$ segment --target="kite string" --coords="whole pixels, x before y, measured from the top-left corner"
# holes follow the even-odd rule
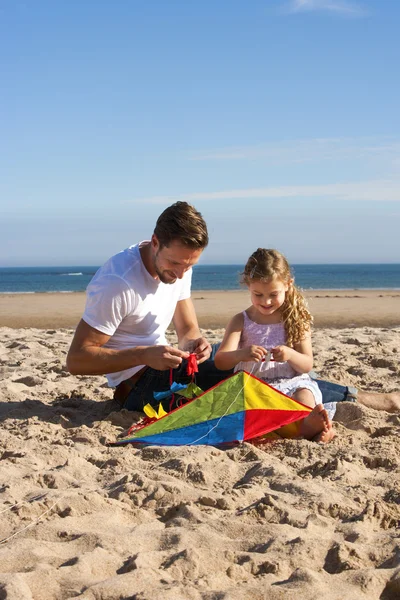
[[[68,491],[72,488],[77,489],[76,483],[68,486],[54,503],[47,509],[36,519],[24,527],[16,531],[9,536],[0,540],[0,545],[7,542],[21,533],[32,527],[38,523],[48,513],[65,497]],[[16,507],[21,505],[30,504],[34,499],[32,500],[23,500],[16,503],[6,508],[0,512],[0,514],[16,508]],[[99,470],[101,470],[106,463],[108,458],[100,465]],[[40,499],[45,499],[50,493],[46,493],[45,495],[40,497]],[[96,488],[85,492],[88,493],[93,492]],[[99,422],[103,421],[110,415],[108,415]],[[14,409],[8,413],[16,411]]]
[[[8,541],[24,531],[38,523],[42,518],[46,514],[52,510],[66,495],[70,489],[75,489],[78,491],[82,489],[77,487],[76,483],[82,483],[82,480],[78,480],[78,482],[71,483],[63,492],[57,500],[36,519],[23,528],[18,530],[8,537],[0,540],[0,545]],[[23,500],[14,504],[1,511],[0,514],[9,510],[11,510],[19,505],[29,504],[36,499],[30,500]],[[99,471],[102,469],[109,459],[108,457],[99,467]],[[45,498],[50,495],[48,491],[44,496],[39,497],[37,501]],[[98,488],[95,488],[91,490],[86,490],[85,494],[86,493],[90,493],[96,490]],[[99,421],[100,423],[106,420],[109,416],[109,414]],[[107,450],[107,454],[109,454],[109,447]]]
[[[70,484],[50,507],[40,514],[38,518],[32,521],[24,527],[16,531],[9,536],[0,540],[0,545],[4,544],[23,532],[37,524],[48,513],[63,499],[71,488],[77,489],[76,484]],[[39,497],[26,500],[22,500],[11,505],[0,511],[0,515],[4,513],[26,504],[30,504],[35,501],[43,500],[51,495],[48,492]],[[18,410],[18,408],[14,408],[6,413],[7,416]],[[100,465],[99,470],[101,470],[108,460],[108,458]],[[88,493],[95,491],[97,488],[85,491]],[[100,422],[104,421],[109,415],[100,420]],[[171,379],[172,371],[171,369],[170,377]]]
[[[0,539],[0,544],[5,543],[24,531],[38,523],[42,518],[46,514],[52,510],[65,496],[68,491],[72,488],[76,489],[76,485],[71,484],[71,485],[67,487],[58,499],[35,520],[23,528],[15,532],[10,536],[1,540]],[[205,434],[199,438],[191,442],[181,445],[184,446],[193,445],[202,439],[208,436],[212,431],[218,427],[222,419],[228,412],[233,404],[244,389],[254,369],[254,364],[250,372],[251,373],[246,373],[247,377],[242,388],[239,391],[233,400],[227,408],[225,412],[219,419],[217,423]],[[13,508],[19,504],[29,503],[29,501],[23,501],[13,506],[6,508],[4,512]],[[99,468],[100,470],[106,463],[108,459],[101,464]],[[96,490],[89,490],[89,494],[90,492]]]
[[[0,511],[0,514],[2,514],[17,507],[18,506],[32,503],[40,500],[44,500],[46,497],[50,495],[50,492],[47,492],[29,499],[19,501],[12,505],[6,506],[8,507]]]
[[[247,376],[247,378],[244,383],[242,388],[239,391],[233,400],[227,408],[224,414],[219,418],[217,422],[207,433],[195,440],[182,445],[182,446],[186,446],[195,444],[201,440],[206,437],[215,429],[219,426],[219,424],[223,418],[228,412],[238,397],[243,391],[254,369],[254,364],[250,372],[251,373],[246,373],[244,370],[244,372]]]
[[[5,543],[38,523],[48,513],[65,497],[67,492],[72,488],[76,489],[76,485],[71,484],[71,485],[67,487],[58,499],[36,519],[27,525],[6,538],[0,540],[0,545]],[[218,421],[207,433],[196,440],[183,445],[184,446],[192,445],[209,435],[213,430],[217,428],[221,420],[227,413],[245,387],[254,367],[253,367],[250,373],[244,383],[243,387],[239,391],[231,403],[227,408],[224,414],[220,417]],[[5,512],[14,508],[20,504],[30,503],[29,501],[21,501],[0,512]],[[99,468],[100,469],[105,465],[108,459],[107,458]],[[89,493],[96,490],[89,490]]]
[[[66,488],[56,501],[37,518],[26,526],[19,530],[18,530],[8,537],[0,540],[0,545],[8,541],[20,533],[28,529],[38,523],[42,518],[46,514],[52,510],[66,495],[69,490],[74,489],[77,491],[83,491],[82,488],[77,487],[76,483],[80,483],[83,481],[78,481],[71,484]],[[10,507],[1,512],[5,512],[8,510],[10,510],[19,504],[31,503],[29,501],[22,501]],[[108,458],[99,466],[99,470],[101,470],[110,458]],[[97,487],[90,490],[87,490],[83,493],[90,493],[96,491]],[[46,497],[50,494],[46,493],[44,497]],[[109,449],[107,449],[107,454],[109,453]],[[39,500],[44,498],[40,496]]]
[[[0,544],[6,543],[7,542],[19,534],[26,530],[35,525],[41,520],[44,515],[52,510],[64,496],[66,492],[69,488],[67,488],[62,496],[58,499],[46,510],[35,520],[30,523],[23,528],[19,530],[18,530],[8,537],[1,540],[0,539]]]

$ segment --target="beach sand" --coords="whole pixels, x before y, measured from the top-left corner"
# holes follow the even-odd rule
[[[367,325],[378,327],[390,327],[400,325],[400,290],[314,290],[305,292],[316,327],[351,327]],[[34,294],[0,294],[0,327],[75,328],[85,307],[85,293],[36,293]],[[249,292],[242,290],[236,291],[195,291],[192,295],[200,326],[204,328],[223,328],[232,316],[250,305]]]
[[[44,313],[37,309],[37,295],[2,299],[0,350],[0,511],[0,598],[11,600],[82,598],[86,600],[272,600],[298,598],[309,600],[394,600],[400,598],[400,549],[398,531],[400,512],[400,415],[381,412],[350,403],[340,404],[334,425],[338,437],[327,446],[303,440],[278,441],[262,450],[246,443],[226,452],[212,447],[109,447],[139,415],[117,410],[103,376],[72,376],[65,369],[65,358],[74,331],[59,324],[70,318],[77,322],[83,302],[79,294],[64,294],[60,309],[55,310],[53,294],[42,301],[54,310]],[[398,303],[396,291],[381,296],[355,292],[331,299],[330,324],[314,332],[315,367],[323,377],[377,391],[400,390],[400,324],[385,320],[382,307]],[[372,297],[371,306],[379,299],[380,326],[372,327],[368,316],[363,326],[351,327]],[[226,318],[243,307],[233,294],[222,294]],[[220,340],[224,330],[209,320],[203,333],[212,341]],[[333,316],[347,302],[358,304],[359,309],[336,321]],[[203,315],[212,317],[211,296],[203,292]],[[18,329],[4,326],[24,313]],[[322,298],[312,297],[316,307],[327,302],[325,291]]]

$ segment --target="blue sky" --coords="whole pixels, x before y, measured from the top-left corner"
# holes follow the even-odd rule
[[[174,200],[189,200],[205,215],[212,241],[203,256],[202,263],[243,263],[257,246],[277,247],[293,262],[400,262],[400,85],[398,76],[400,4],[397,0],[217,0],[99,0],[37,1],[0,0],[0,59],[2,86],[0,97],[0,205],[1,211],[0,266],[100,264],[114,253],[151,235],[157,215]]]

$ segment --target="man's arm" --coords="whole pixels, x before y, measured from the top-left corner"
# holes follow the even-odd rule
[[[81,320],[76,330],[67,358],[67,368],[73,375],[97,375],[116,372],[142,365],[146,365],[158,370],[178,367],[183,358],[187,358],[189,353],[167,346],[139,346],[127,349],[120,350],[103,347],[111,337],[89,326],[85,321]]]
[[[205,338],[201,336],[193,303],[191,297],[178,302],[175,311],[173,318],[174,326],[178,337],[179,347],[186,351],[195,353],[199,364],[208,359],[211,353],[211,347]]]

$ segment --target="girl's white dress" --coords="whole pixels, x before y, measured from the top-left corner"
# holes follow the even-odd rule
[[[244,370],[265,381],[270,385],[290,397],[299,389],[308,389],[312,392],[316,404],[322,403],[322,394],[316,382],[310,378],[309,374],[299,374],[286,362],[266,361],[260,363],[256,363],[252,361],[242,361],[236,365],[234,371]],[[246,311],[243,311],[244,325],[239,344],[239,349],[253,345],[261,346],[269,350],[280,345],[286,345],[286,334],[283,323],[265,325],[256,323],[249,318]]]

